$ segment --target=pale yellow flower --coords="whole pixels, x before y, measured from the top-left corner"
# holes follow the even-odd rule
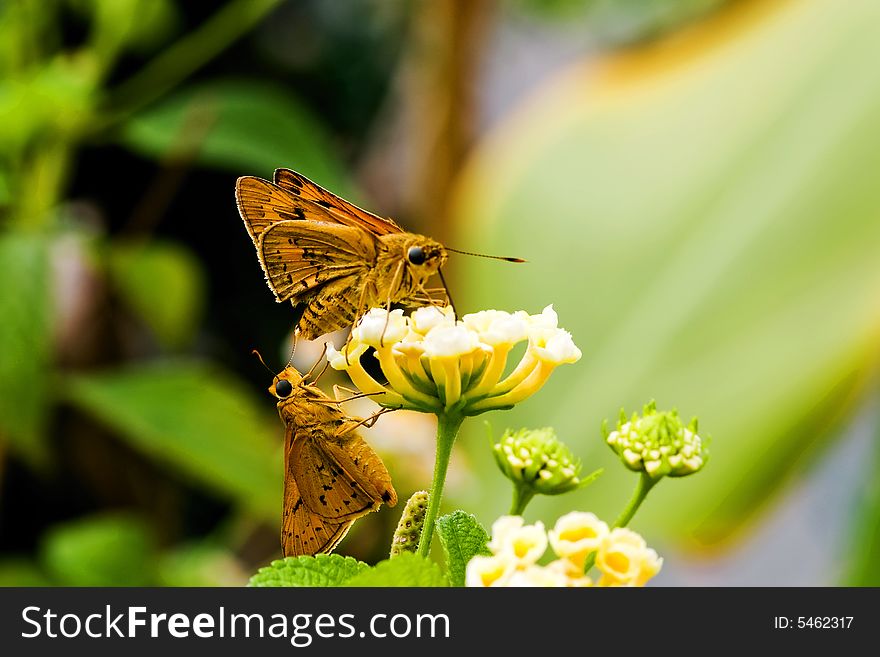
[[[599,543],[595,566],[604,574],[598,585],[603,586],[614,585],[631,586],[642,586],[660,571],[663,561],[653,549],[648,548],[643,538],[635,532],[626,528],[615,528],[603,537]]]
[[[509,408],[530,396],[543,386],[554,369],[561,364],[576,362],[581,356],[569,333],[557,327],[558,318],[550,305],[541,314],[530,316],[522,310],[514,313],[492,310],[466,315],[457,322],[450,308],[427,307],[418,309],[405,318],[400,310],[388,311],[377,308],[370,310],[353,330],[351,339],[340,351],[328,345],[328,360],[333,368],[346,371],[360,391],[373,395],[374,400],[386,407],[405,408],[434,413],[455,413],[465,417],[494,409]],[[365,370],[359,358],[372,346],[387,383],[380,383]],[[520,361],[506,377],[508,356],[515,345],[527,339],[528,345]]]
[[[510,576],[506,586],[511,587],[565,587],[569,586],[569,577],[556,569],[552,569],[535,565],[531,565],[517,570]]]
[[[524,520],[522,516],[506,515],[498,518],[493,524],[491,530],[491,539],[487,546],[489,550],[496,554],[502,551],[507,544],[509,537],[515,532],[521,529],[524,524]]]
[[[590,577],[586,576],[583,572],[583,563],[579,566],[567,559],[558,559],[548,564],[545,568],[552,571],[558,572],[566,578],[566,587],[592,587],[593,583]]]
[[[524,525],[521,516],[503,516],[493,524],[493,535],[488,547],[495,555],[508,554],[518,567],[525,567],[536,563],[546,551],[547,543],[547,535],[543,524],[539,521],[532,525]]]
[[[516,564],[507,553],[498,555],[488,556],[476,555],[468,563],[466,568],[465,585],[469,587],[498,587],[507,585],[516,568]]]
[[[571,512],[560,517],[553,528],[549,532],[549,541],[556,555],[569,561],[582,572],[587,556],[598,549],[601,541],[609,534],[608,525],[592,513],[582,512]]]

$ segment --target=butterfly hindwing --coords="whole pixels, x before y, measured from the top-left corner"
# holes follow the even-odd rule
[[[356,230],[346,226],[296,221],[283,221],[270,226],[260,235],[257,248],[260,262],[263,267],[268,282],[278,301],[290,300],[297,303],[314,294],[317,290],[330,281],[354,275],[362,275],[375,259],[375,251],[370,241],[356,240]]]

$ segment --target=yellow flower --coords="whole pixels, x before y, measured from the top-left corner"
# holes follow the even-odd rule
[[[541,388],[557,365],[576,362],[582,356],[569,333],[559,328],[556,314],[549,305],[540,315],[530,315],[523,311],[512,313],[490,310],[467,315],[457,322],[451,308],[423,307],[405,318],[400,310],[391,311],[375,308],[369,311],[353,330],[351,340],[339,351],[328,344],[328,360],[333,368],[346,371],[361,391],[373,395],[373,399],[386,407],[405,408],[434,413],[455,413],[461,416],[475,415],[492,409],[509,408],[530,396]],[[365,370],[359,358],[372,346],[387,383],[380,383]],[[508,356],[516,344],[528,340],[528,345],[520,361],[505,378]]]
[[[492,538],[487,547],[496,555],[508,555],[518,568],[525,567],[536,563],[547,549],[547,537],[543,523],[537,522],[533,525],[524,525],[522,516],[502,516],[492,526]]]
[[[557,556],[569,561],[582,573],[587,556],[598,549],[601,541],[608,535],[609,531],[607,524],[591,513],[583,512],[571,512],[558,519],[554,527],[549,533],[549,540],[552,547]]]
[[[569,579],[567,575],[555,569],[535,565],[531,565],[514,572],[511,576],[506,585],[509,587],[565,587],[569,586]]]
[[[559,559],[552,562],[545,567],[548,570],[558,572],[566,578],[566,587],[592,587],[593,583],[590,577],[586,576],[583,572],[583,563],[579,566],[567,559]]]
[[[634,531],[624,528],[617,528],[612,530],[600,540],[595,564],[603,574],[598,586],[642,586],[660,571],[663,561],[653,549],[648,548],[643,538]]]
[[[510,579],[515,570],[516,565],[508,554],[488,556],[474,556],[468,563],[466,568],[465,585],[469,587],[494,587],[507,586]]]

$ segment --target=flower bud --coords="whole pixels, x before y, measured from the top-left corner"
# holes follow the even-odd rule
[[[405,552],[416,553],[424,523],[428,504],[428,491],[417,491],[410,497],[405,506],[393,537],[390,554],[391,559]]]
[[[606,441],[628,468],[645,473],[654,480],[667,476],[685,476],[699,471],[705,464],[708,458],[708,453],[701,438],[697,433],[697,421],[695,417],[686,427],[679,417],[677,411],[657,412],[655,402],[645,405],[641,418],[635,414],[627,422],[622,411],[616,430],[606,434]]]
[[[527,487],[533,493],[548,495],[555,495],[568,492],[584,484],[580,478],[581,464],[572,454],[566,445],[558,440],[554,430],[550,427],[539,429],[521,429],[515,433],[508,429],[499,442],[493,446],[493,454],[501,472],[518,487]]]

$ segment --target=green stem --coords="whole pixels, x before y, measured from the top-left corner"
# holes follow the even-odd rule
[[[611,528],[625,527],[631,520],[651,489],[660,480],[652,478],[644,472],[642,472],[632,497]]]
[[[513,498],[509,515],[522,516],[526,507],[535,494],[534,490],[530,487],[523,485],[514,485]]]
[[[464,418],[457,414],[448,415],[441,412],[438,416],[437,441],[433,478],[429,496],[429,504],[418,548],[418,554],[427,558],[430,553],[431,544],[434,527],[439,510],[448,466],[453,445]]]
[[[612,526],[612,529],[626,526],[631,520],[647,495],[659,479],[654,479],[642,472],[632,496],[629,502]],[[596,552],[593,552],[587,557],[584,568],[585,573],[589,571],[594,565],[596,557]]]

